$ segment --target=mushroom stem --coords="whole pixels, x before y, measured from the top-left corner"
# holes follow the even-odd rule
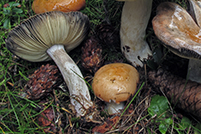
[[[201,60],[195,59],[189,59],[188,70],[187,78],[192,81],[194,81],[198,83],[201,83]]]
[[[201,83],[201,60],[195,59],[189,59],[188,70],[188,74],[187,78],[190,80],[194,81],[198,83]],[[201,1],[189,0],[190,6],[190,14],[192,17],[196,22],[199,27],[200,29],[201,27],[201,16],[200,18],[201,10],[201,5],[200,7]]]
[[[123,103],[125,102],[122,102],[118,103],[118,104],[113,101],[105,103],[107,104],[107,105],[106,109],[110,115],[120,112],[118,111],[124,109],[125,104]]]
[[[124,6],[122,11],[121,24],[120,32],[121,46],[122,51],[128,61],[132,63],[132,65],[137,66],[143,66],[143,64],[141,61],[148,58],[149,55],[153,55],[149,47],[147,42],[145,41],[145,37],[147,25],[150,17],[152,4],[152,0],[133,0],[131,1],[125,1]]]
[[[93,107],[93,103],[91,100],[91,99],[88,88],[84,80],[83,81],[83,76],[80,70],[73,60],[71,58],[66,52],[63,45],[54,45],[47,50],[47,52],[57,65],[68,87],[70,94],[70,99],[71,103],[74,107],[77,113],[76,112],[77,117],[84,116],[87,112],[88,109]]]

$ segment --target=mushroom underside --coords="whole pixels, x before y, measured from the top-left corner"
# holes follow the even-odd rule
[[[198,25],[201,21],[199,21],[200,17],[195,17],[200,15],[196,14],[201,12],[201,9],[197,2],[193,0],[188,0],[191,4],[190,8],[191,14],[190,14],[183,8],[177,4],[172,2],[164,2],[160,4],[157,8],[157,13],[155,17],[153,18],[152,23],[155,34],[164,44],[167,48],[177,55],[184,58],[190,59],[189,64],[188,75],[188,79],[199,82],[201,82],[200,76],[195,76],[201,74],[196,72],[201,69],[199,69],[198,65],[200,65],[201,53],[201,30],[199,25]],[[194,15],[192,14],[195,13]],[[197,62],[195,63],[192,62]]]
[[[71,12],[65,13],[57,11],[51,11],[53,12],[48,12],[40,14],[34,15],[36,16],[31,17],[23,22],[18,26],[9,32],[8,36],[6,40],[6,45],[9,50],[18,56],[26,60],[33,62],[47,61],[48,60],[53,59],[57,65],[62,75],[70,93],[71,104],[74,106],[76,113],[77,117],[84,116],[86,115],[90,108],[93,108],[93,103],[90,96],[88,88],[84,80],[81,72],[78,67],[66,52],[68,52],[79,45],[88,33],[89,29],[89,21],[88,17],[80,12]],[[92,113],[88,113],[87,116],[89,115]]]

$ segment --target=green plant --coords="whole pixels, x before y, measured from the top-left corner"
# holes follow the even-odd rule
[[[122,11],[123,2],[118,2],[114,0],[109,1],[105,0],[86,0],[87,5],[86,6],[81,12],[88,15],[89,18],[91,23],[91,30],[93,31],[96,25],[102,24],[101,23],[101,22],[106,21],[117,27],[118,29],[120,25],[121,9]]]
[[[5,46],[5,40],[9,31],[25,19],[33,15],[34,14],[31,8],[32,0],[1,0],[0,3],[0,76],[0,133],[12,133],[17,134],[26,133],[24,134],[33,133],[45,133],[37,121],[37,116],[42,113],[36,110],[39,100],[35,101],[20,98],[17,94],[21,91],[26,83],[27,76],[34,72],[34,70],[44,63],[33,63],[20,59],[15,59],[13,55]],[[123,129],[128,128],[123,132],[128,134],[130,130],[134,130],[141,122],[146,124],[144,129],[149,129],[145,132],[156,133],[160,132],[163,133],[171,133],[174,129],[174,133],[184,133],[188,131],[187,128],[193,127],[195,133],[196,134],[200,133],[201,125],[199,124],[194,127],[189,119],[185,117],[181,119],[175,118],[176,113],[171,109],[167,100],[164,96],[154,96],[148,111],[141,115],[141,108],[138,106],[132,114],[127,115],[130,107],[135,104],[137,99],[141,100],[139,96],[143,94],[143,89],[140,88],[122,113],[119,122],[123,122],[125,126]],[[119,31],[120,24],[121,10],[124,3],[114,0],[86,0],[86,7],[81,12],[85,13],[90,18],[91,28],[91,34],[97,25],[109,20],[112,25]],[[70,112],[63,111],[63,108],[67,108],[68,111],[69,97],[68,92],[62,92],[62,90],[56,90],[62,109],[54,104],[56,103],[48,103],[47,107],[59,108],[63,114],[62,121],[66,123],[62,131],[63,132],[76,132],[81,133],[84,131],[90,134],[90,129],[85,125],[90,125],[90,128],[93,128],[95,124],[84,122],[72,116]],[[180,64],[181,60],[175,57],[175,55],[170,53],[166,48],[161,47],[161,42],[155,37],[150,21],[148,29],[147,39],[154,53],[152,61],[148,61],[148,66],[153,69],[157,69],[158,66],[168,66],[166,65],[172,62],[175,70],[175,58]],[[162,2],[169,1],[176,2],[185,7],[186,7],[187,0],[153,0],[153,7],[152,16],[154,18],[156,6]],[[118,57],[122,58],[121,55],[111,53],[111,51],[104,49],[104,53],[107,54],[107,60],[112,60]],[[79,48],[69,53],[76,61],[80,61],[80,48]],[[58,87],[64,90],[66,86],[62,85]],[[105,112],[100,115],[107,119]],[[90,78],[91,78],[91,75],[87,74],[85,76]],[[94,104],[97,99],[94,96]],[[135,119],[138,114],[139,119],[140,120]],[[150,116],[153,117],[148,120]],[[79,66],[80,62],[78,62]]]
[[[1,11],[3,15],[3,20],[2,18],[1,23],[3,23],[3,28],[8,29],[12,28],[11,27],[12,19],[18,19],[18,18],[23,16],[23,10],[19,7],[21,7],[20,3],[14,2],[11,2],[4,4],[3,11]]]
[[[153,117],[155,116],[155,118],[156,119],[152,120],[159,124],[158,128],[161,134],[166,134],[171,127],[179,134],[183,134],[186,129],[190,127],[192,123],[191,122],[187,117],[183,117],[180,121],[180,119],[176,119],[179,121],[175,123],[172,112],[173,112],[170,107],[168,101],[164,96],[156,95],[154,97],[153,95],[149,108],[148,107],[148,112],[152,118]]]

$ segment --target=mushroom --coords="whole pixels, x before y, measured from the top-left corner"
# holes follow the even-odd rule
[[[85,6],[85,0],[34,0],[32,4],[32,8],[33,10],[36,14],[52,11],[60,11],[65,12],[74,11],[78,11],[84,8]]]
[[[51,11],[53,12],[48,12],[41,14],[36,15],[31,17],[23,22],[18,26],[11,31],[10,31],[6,40],[6,45],[9,50],[23,59],[33,62],[37,62],[46,61],[53,59],[62,74],[63,78],[67,85],[70,93],[70,99],[71,103],[74,107],[77,113],[76,112],[77,117],[84,116],[91,107],[93,107],[93,103],[90,96],[88,88],[84,80],[83,81],[83,76],[79,68],[71,58],[66,52],[68,52],[78,46],[82,41],[88,33],[89,29],[89,21],[88,17],[80,12],[70,12],[66,13],[58,11]]]
[[[190,11],[191,15],[183,8],[177,4],[176,3],[168,2],[161,3],[157,8],[157,15],[153,18],[152,22],[154,31],[156,36],[164,43],[163,45],[171,50],[172,52],[181,57],[189,59],[188,74],[187,78],[190,80],[195,81],[199,83],[201,83],[201,33],[201,18],[199,17],[201,12],[201,7],[199,3],[199,1],[189,0],[190,4]]]
[[[121,45],[121,49],[127,60],[134,66],[141,66],[142,68],[143,64],[142,61],[152,55],[152,53],[149,47],[147,42],[145,40],[146,29],[147,27],[151,12],[152,4],[152,0],[119,0],[121,1],[125,1],[122,11],[121,21],[120,34]]]
[[[112,63],[103,66],[96,72],[93,79],[92,88],[96,96],[107,103],[107,109],[109,114],[119,113],[117,111],[124,108],[124,101],[128,100],[130,96],[134,94],[136,91],[137,85],[139,82],[139,74],[137,70],[132,66],[128,64],[124,63]]]

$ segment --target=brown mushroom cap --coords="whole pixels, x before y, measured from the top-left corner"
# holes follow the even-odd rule
[[[113,64],[108,64],[100,68],[95,74],[92,85],[92,88],[96,96],[103,100],[107,102],[109,102],[112,100],[117,103],[119,103],[123,101],[126,101],[129,97],[135,93],[137,86],[138,81],[139,83],[139,74],[137,70],[132,66],[128,64],[122,63],[111,63]]]
[[[37,14],[51,11],[60,11],[65,12],[74,11],[78,11],[85,7],[85,0],[34,0],[32,6],[33,11]]]
[[[159,5],[157,9],[157,14],[152,21],[152,23],[155,34],[159,39],[165,43],[164,45],[176,54],[182,57],[190,59],[190,58],[201,59],[201,32],[200,28],[190,14],[183,8],[177,4],[176,3],[168,2],[164,2]]]

